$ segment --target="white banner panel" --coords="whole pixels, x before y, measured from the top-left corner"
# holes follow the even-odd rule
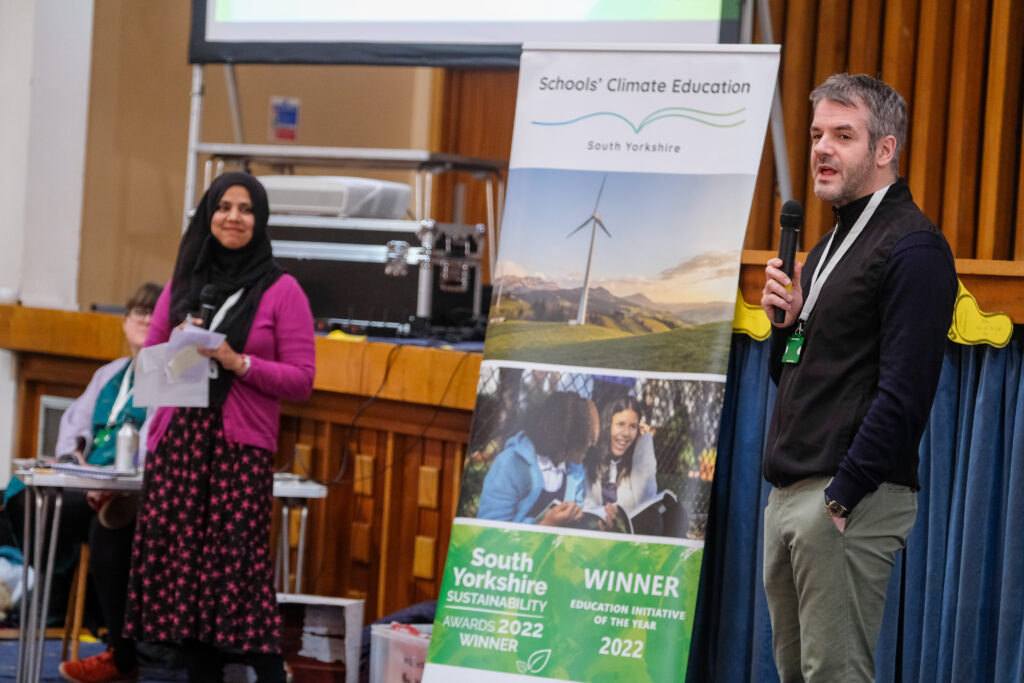
[[[626,50],[581,52],[571,48],[549,50],[524,47],[510,167],[604,169],[645,173],[727,174],[756,173],[775,84],[779,56],[777,46],[716,46],[712,45],[641,47]]]

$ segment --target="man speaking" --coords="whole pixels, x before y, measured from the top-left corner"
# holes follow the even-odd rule
[[[773,486],[765,514],[764,579],[773,631],[773,651],[782,682],[850,682],[875,680],[874,654],[895,554],[904,546],[917,514],[918,447],[935,393],[957,288],[953,257],[944,237],[914,203],[906,182],[898,177],[898,158],[907,135],[906,101],[887,84],[865,75],[834,75],[812,92],[811,161],[815,196],[832,204],[836,225],[810,252],[806,264],[796,264],[791,284],[778,258],[768,261],[761,305],[773,322],[770,375],[779,387],[764,454],[763,475]],[[776,309],[786,312],[777,323]]]

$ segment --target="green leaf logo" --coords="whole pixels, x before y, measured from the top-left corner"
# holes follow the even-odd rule
[[[546,666],[550,658],[551,653],[550,649],[535,651],[526,662],[519,660],[516,663],[516,667],[520,674],[531,673],[536,674],[541,672]]]

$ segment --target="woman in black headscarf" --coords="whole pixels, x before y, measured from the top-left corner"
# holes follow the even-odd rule
[[[156,306],[146,346],[168,341],[171,331],[200,310],[201,297],[217,311],[210,326],[227,337],[216,351],[199,351],[212,358],[208,408],[159,408],[150,426],[142,508],[136,528],[125,632],[139,640],[181,643],[188,657],[190,681],[221,680],[226,657],[235,654],[254,667],[261,682],[285,680],[280,648],[280,629],[269,549],[272,497],[272,453],[276,449],[280,399],[302,401],[311,393],[314,373],[313,323],[308,301],[295,279],[283,272],[273,259],[266,230],[269,209],[264,187],[248,173],[229,173],[218,177],[201,199],[180,246],[173,276]]]

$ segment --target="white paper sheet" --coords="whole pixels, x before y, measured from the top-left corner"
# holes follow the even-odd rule
[[[154,407],[172,406],[177,407],[207,407],[209,403],[209,385],[207,373],[207,364],[196,365],[201,370],[191,374],[199,376],[187,376],[183,374],[175,381],[169,381],[167,369],[167,360],[170,349],[170,342],[143,348],[139,353],[135,374],[135,389],[132,403],[137,406]]]

